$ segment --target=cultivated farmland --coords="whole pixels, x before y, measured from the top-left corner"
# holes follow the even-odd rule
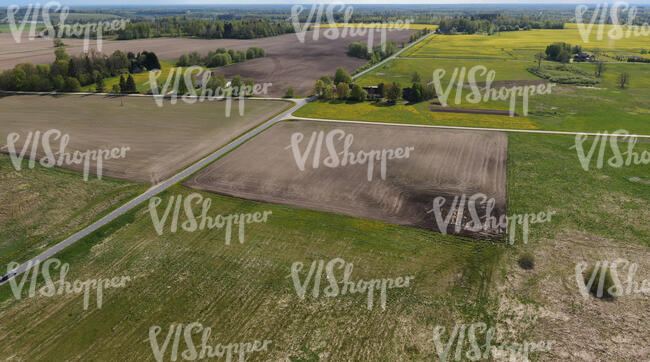
[[[292,121],[279,124],[190,178],[185,184],[198,189],[244,198],[320,210],[433,230],[438,230],[432,210],[433,199],[439,196],[447,198],[442,211],[446,216],[454,198],[481,192],[496,200],[495,215],[505,214],[506,157],[507,139],[504,134],[482,132],[421,129],[395,126],[357,125],[303,121]],[[380,162],[375,161],[370,172],[368,164],[340,166],[336,168],[326,167],[324,162],[328,154],[324,147],[320,154],[316,145],[311,149],[307,145],[313,132],[328,132],[341,129],[346,135],[353,135],[352,152],[412,147],[409,158],[386,160],[385,180],[380,179]],[[291,149],[286,149],[296,132],[305,135],[298,151],[306,160],[304,171],[299,169]],[[312,157],[321,160],[317,168],[312,167]],[[342,143],[335,142],[338,152],[342,151]],[[495,229],[488,233],[495,237],[499,232]],[[470,233],[476,237],[480,233]]]
[[[535,52],[554,42],[561,41],[580,46],[587,51],[598,48],[608,54],[624,54],[635,53],[648,46],[648,36],[639,36],[614,40],[605,36],[598,40],[596,31],[591,31],[588,42],[584,42],[576,24],[566,24],[564,29],[540,29],[525,31],[505,32],[490,36],[486,35],[435,35],[423,42],[406,51],[402,56],[407,57],[458,58],[463,59],[500,59],[533,60]],[[612,31],[613,25],[604,25],[604,32]]]
[[[223,47],[228,49],[243,50],[255,46],[265,49],[267,56],[220,69],[216,72],[230,76],[238,74],[245,78],[253,78],[257,83],[270,82],[274,85],[270,90],[271,96],[282,96],[290,85],[294,88],[297,94],[306,94],[311,88],[315,79],[324,74],[333,75],[336,68],[340,66],[350,72],[365,64],[368,60],[347,56],[348,44],[354,41],[367,42],[369,30],[365,29],[363,34],[330,40],[324,36],[326,29],[320,29],[318,38],[314,41],[314,31],[305,32],[303,44],[296,34],[286,34],[269,38],[245,40],[239,39],[216,39],[212,40],[171,38],[159,38],[123,41],[103,40],[101,52],[109,54],[116,50],[138,52],[146,50],[156,53],[161,60],[176,60],[180,55],[195,51],[205,55],[208,51]],[[35,64],[48,64],[54,60],[54,50],[51,40],[37,38],[33,40],[23,39],[21,43],[16,43],[10,34],[0,34],[0,70],[8,69],[28,59]],[[387,39],[394,41],[399,45],[408,41],[410,37],[416,30],[386,31]],[[83,39],[64,39],[69,54],[75,55],[83,52]],[[381,30],[374,29],[374,45],[380,44]],[[89,43],[91,49],[97,49],[96,40]]]
[[[106,160],[103,165],[103,176],[145,183],[156,183],[165,179],[227,143],[249,129],[272,117],[288,106],[289,102],[265,100],[244,100],[244,114],[240,116],[238,100],[232,100],[230,116],[226,116],[227,101],[208,101],[189,104],[179,101],[174,105],[167,100],[159,108],[152,97],[63,96],[50,96],[20,95],[0,98],[0,107],[3,113],[3,121],[0,125],[0,139],[4,146],[8,134],[14,132],[21,136],[17,144],[20,150],[29,132],[57,129],[70,137],[66,152],[129,147],[125,158]],[[52,140],[52,151],[57,152],[60,142]],[[82,169],[82,165],[73,163],[70,168],[78,171]],[[91,166],[90,173],[95,173],[96,168]]]

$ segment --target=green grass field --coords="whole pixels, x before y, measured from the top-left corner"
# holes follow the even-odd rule
[[[457,126],[587,132],[613,131],[623,129],[639,134],[650,134],[650,125],[647,121],[650,108],[647,99],[650,89],[650,64],[608,63],[599,84],[591,88],[569,85],[556,85],[550,94],[536,95],[529,98],[528,116],[523,116],[522,99],[518,96],[515,110],[522,117],[511,117],[495,115],[465,114],[430,112],[429,101],[412,105],[400,104],[392,106],[371,103],[313,102],[296,112],[296,116],[304,117],[383,122]],[[380,83],[397,82],[403,87],[410,86],[413,73],[418,72],[425,83],[432,81],[434,70],[444,69],[446,73],[441,83],[443,90],[447,87],[455,68],[465,67],[468,71],[477,65],[495,71],[495,81],[528,81],[542,79],[529,72],[527,68],[537,66],[532,57],[534,50],[540,51],[556,40],[578,43],[575,37],[579,35],[575,25],[569,24],[566,30],[539,30],[502,33],[498,35],[434,35],[406,52],[401,58],[393,60],[362,76],[357,82],[363,86],[375,85]],[[509,101],[495,100],[473,104],[467,102],[465,97],[471,92],[468,87],[462,90],[462,100],[460,104],[452,103],[456,92],[456,84],[451,87],[450,106],[460,108],[509,110]],[[637,38],[617,41],[618,49],[627,52],[642,48]],[[617,83],[618,76],[625,72],[630,73],[631,83],[626,89],[620,89]],[[512,53],[514,57],[499,51],[494,44],[513,44]],[[595,72],[595,64],[577,63],[573,65],[591,74]],[[526,43],[528,48],[517,48],[518,44]],[[462,56],[463,48],[471,57]],[[479,75],[476,82],[486,81]],[[435,59],[420,59],[416,57],[432,57]],[[553,62],[543,62],[547,64],[558,64]]]
[[[151,347],[146,340],[150,326],[159,325],[165,334],[170,323],[199,322],[214,329],[210,344],[266,339],[274,341],[268,353],[252,359],[275,360],[291,357],[304,358],[309,350],[333,360],[432,359],[436,352],[430,336],[436,324],[451,327],[458,321],[496,323],[499,300],[495,286],[500,285],[518,252],[549,243],[564,232],[584,232],[623,243],[648,244],[650,232],[642,222],[647,219],[650,194],[642,192],[646,186],[629,182],[628,178],[644,174],[644,166],[581,170],[570,136],[511,135],[509,149],[509,214],[552,210],[558,212],[549,223],[532,226],[529,244],[508,246],[498,243],[482,242],[345,216],[212,195],[211,215],[272,210],[268,223],[247,225],[245,242],[225,246],[223,231],[176,232],[157,236],[145,207],[129,214],[65,251],[58,257],[72,265],[67,280],[129,275],[136,278],[126,288],[105,290],[102,309],[95,309],[92,297],[89,311],[82,311],[83,296],[35,297],[15,302],[7,285],[0,288],[1,352],[19,359],[151,359]],[[288,273],[292,263],[341,257],[354,263],[353,279],[416,275],[412,288],[389,290],[386,310],[377,307],[367,311],[363,295],[298,299]],[[192,190],[177,185],[163,194],[164,199],[176,194],[188,195]],[[503,339],[530,337],[540,331],[528,329]],[[540,303],[525,300],[526,292],[509,295],[533,307]],[[637,150],[650,150],[647,144]],[[65,326],[68,333],[57,333]]]
[[[60,169],[44,168],[37,163],[33,169],[28,168],[28,161],[23,160],[21,170],[16,172],[9,156],[2,154],[0,158],[0,199],[4,207],[0,214],[0,264],[4,269],[1,274],[6,273],[6,264],[11,261],[20,262],[25,261],[72,234],[108,212],[146,190],[148,186],[107,179],[100,180],[90,177],[88,182],[84,182],[81,174]]]
[[[618,40],[611,40],[605,35],[599,41],[595,28],[590,35],[589,42],[584,42],[576,24],[566,24],[564,29],[543,29],[526,31],[504,32],[490,36],[486,35],[435,35],[411,48],[401,55],[405,57],[424,57],[464,59],[505,59],[534,60],[534,54],[545,49],[547,45],[560,41],[582,46],[583,50],[590,51],[597,48],[607,54],[616,55],[634,55],[641,56],[641,50],[649,48],[647,36],[625,38]],[[611,30],[612,25],[605,25],[605,33]]]
[[[621,128],[637,134],[650,134],[650,125],[647,121],[650,109],[647,99],[650,89],[650,64],[608,64],[601,83],[591,88],[563,85],[555,86],[550,94],[530,96],[529,101],[529,116],[517,117],[490,115],[429,112],[430,102],[422,102],[412,105],[401,104],[393,105],[367,102],[359,103],[332,101],[315,101],[297,111],[296,116],[304,117],[383,122],[457,126],[589,132],[614,131]],[[531,80],[537,78],[524,69],[533,63],[505,62],[494,61],[484,62],[465,60],[460,61],[399,59],[361,77],[360,83],[366,85],[397,81],[404,87],[410,83],[412,72],[419,71],[423,79],[431,79],[433,71],[438,68],[445,69],[447,73],[441,85],[446,88],[455,66],[465,66],[468,70],[473,66],[481,64],[496,71],[496,80]],[[460,105],[453,102],[457,88],[453,86],[449,100],[450,106],[462,108],[509,110],[509,101],[492,101],[475,104],[468,103],[464,97],[470,93],[470,89],[464,89]],[[631,85],[625,89],[620,89],[616,83],[617,77],[623,71],[631,74]],[[516,112],[522,115],[522,97],[516,97]],[[581,64],[577,66],[593,73],[594,64]],[[483,82],[485,77],[476,79]]]
[[[151,92],[151,87],[148,83],[150,79],[150,72],[141,72],[143,73],[133,74],[134,81],[136,85],[136,90],[143,95]],[[159,87],[165,84],[170,71],[174,68],[179,68],[175,66],[175,62],[169,61],[160,61],[161,67],[161,74],[157,80]],[[113,77],[104,79],[104,91],[108,93],[112,91],[113,85],[119,85],[120,76]],[[81,88],[84,92],[92,92],[96,91],[96,84],[92,84]],[[179,67],[183,69],[185,68]]]

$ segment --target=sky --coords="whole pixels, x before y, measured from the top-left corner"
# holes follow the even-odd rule
[[[336,1],[320,0],[316,1],[300,0],[278,1],[280,0],[62,0],[58,1],[65,6],[104,6],[108,5],[117,6],[133,6],[137,5],[148,6],[154,6],[158,5],[165,6],[215,5],[237,4],[241,5],[264,4],[310,4],[314,2],[323,3],[329,3],[333,2],[351,4],[568,4],[594,4],[608,2],[611,4],[616,0],[360,0]],[[36,4],[36,3],[45,4],[50,0],[0,0],[0,6]],[[628,0],[629,3],[642,5],[650,5],[650,0]]]

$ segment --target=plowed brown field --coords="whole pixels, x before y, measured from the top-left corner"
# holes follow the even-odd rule
[[[126,97],[122,100],[117,97],[91,96],[48,96],[20,95],[0,98],[0,106],[2,117],[0,124],[0,148],[7,143],[7,134],[18,133],[17,152],[21,150],[28,133],[38,131],[42,134],[51,129],[56,129],[70,137],[66,152],[129,147],[126,157],[104,161],[102,169],[105,176],[137,182],[156,183],[169,177],[227,143],[249,129],[278,113],[288,106],[290,102],[265,100],[246,100],[243,117],[239,113],[238,101],[233,100],[230,117],[226,117],[226,101],[206,101],[202,103],[188,104],[181,101],[173,105],[166,100],[159,108],[151,97]],[[51,140],[52,151],[59,151],[60,140]],[[82,169],[82,165],[75,164],[63,167],[78,171]],[[90,161],[90,173],[95,174],[97,161]],[[37,151],[39,157],[44,155],[41,142]],[[8,152],[6,148],[0,152]]]
[[[194,188],[242,198],[308,208],[439,231],[432,209],[433,200],[440,195],[447,200],[442,207],[443,216],[447,216],[454,198],[481,193],[494,198],[496,203],[493,215],[503,215],[506,208],[506,186],[507,136],[501,133],[491,132],[430,129],[392,126],[332,123],[305,121],[290,121],[279,123],[190,178],[184,184]],[[311,152],[306,159],[304,170],[301,171],[290,147],[292,134],[302,133],[304,138],[299,146],[299,154],[304,155],[312,133],[323,131],[325,135],[336,128],[354,136],[350,152],[414,147],[408,158],[387,160],[385,180],[380,175],[380,162],[375,162],[372,180],[368,182],[368,163],[327,168],[323,163],[329,155],[324,137],[317,168],[312,167],[318,141],[314,142]],[[493,237],[498,235],[463,231],[458,234],[479,237]],[[342,151],[342,141],[335,141],[336,151]],[[465,211],[463,221],[469,221],[469,213]],[[447,230],[451,233],[454,226],[450,224]]]

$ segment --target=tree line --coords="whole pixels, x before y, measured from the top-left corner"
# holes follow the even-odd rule
[[[348,55],[359,58],[366,59],[370,60],[371,64],[374,64],[383,60],[387,58],[393,54],[397,51],[397,44],[393,41],[389,41],[381,45],[374,46],[371,52],[368,47],[365,43],[356,41],[349,44],[348,51]]]
[[[96,83],[98,92],[104,91],[103,86],[105,78],[129,73],[133,73],[160,68],[160,63],[155,53],[146,51],[136,54],[130,52],[126,54],[118,50],[108,56],[93,52],[77,56],[70,56],[63,47],[56,47],[55,52],[55,61],[48,65],[36,65],[29,63],[22,63],[17,65],[12,69],[0,73],[0,90],[17,91],[79,91],[81,87]],[[124,80],[125,84],[124,90],[130,90],[126,83],[132,83],[128,78]],[[135,83],[131,89],[135,92]]]
[[[582,52],[582,49],[580,45],[572,46],[571,44],[563,42],[557,42],[547,46],[545,51],[546,59],[560,62],[565,63],[569,62],[573,54],[577,54]]]
[[[351,77],[342,67],[337,68],[333,81],[329,76],[321,76],[315,83],[312,92],[321,99],[326,100],[348,100],[360,102],[368,99],[368,94],[366,90],[357,84],[354,84]],[[419,73],[415,72],[412,76],[412,87],[403,88],[398,82],[378,84],[375,95],[375,100],[385,99],[392,104],[402,98],[410,103],[417,103],[426,100],[434,99],[437,96],[434,88],[431,84],[424,84]]]
[[[547,20],[535,20],[525,16],[514,18],[496,14],[491,16],[487,14],[468,17],[458,17],[440,20],[438,32],[444,34],[469,34],[484,33],[490,35],[498,32],[515,31],[537,29],[564,29],[564,21],[545,19]]]
[[[224,66],[266,56],[265,50],[259,47],[249,47],[246,51],[221,48],[216,49],[216,51],[210,51],[206,56],[202,56],[196,51],[186,54],[181,55],[176,65],[183,67],[196,65],[208,67],[217,67]]]
[[[209,39],[221,39],[225,38],[240,39],[250,39],[274,36],[294,32],[292,24],[285,22],[268,21],[261,18],[226,21],[215,19],[206,19],[174,16],[154,19],[150,21],[145,20],[127,23],[125,28],[117,31],[117,40],[126,40],[159,37],[195,37]]]

